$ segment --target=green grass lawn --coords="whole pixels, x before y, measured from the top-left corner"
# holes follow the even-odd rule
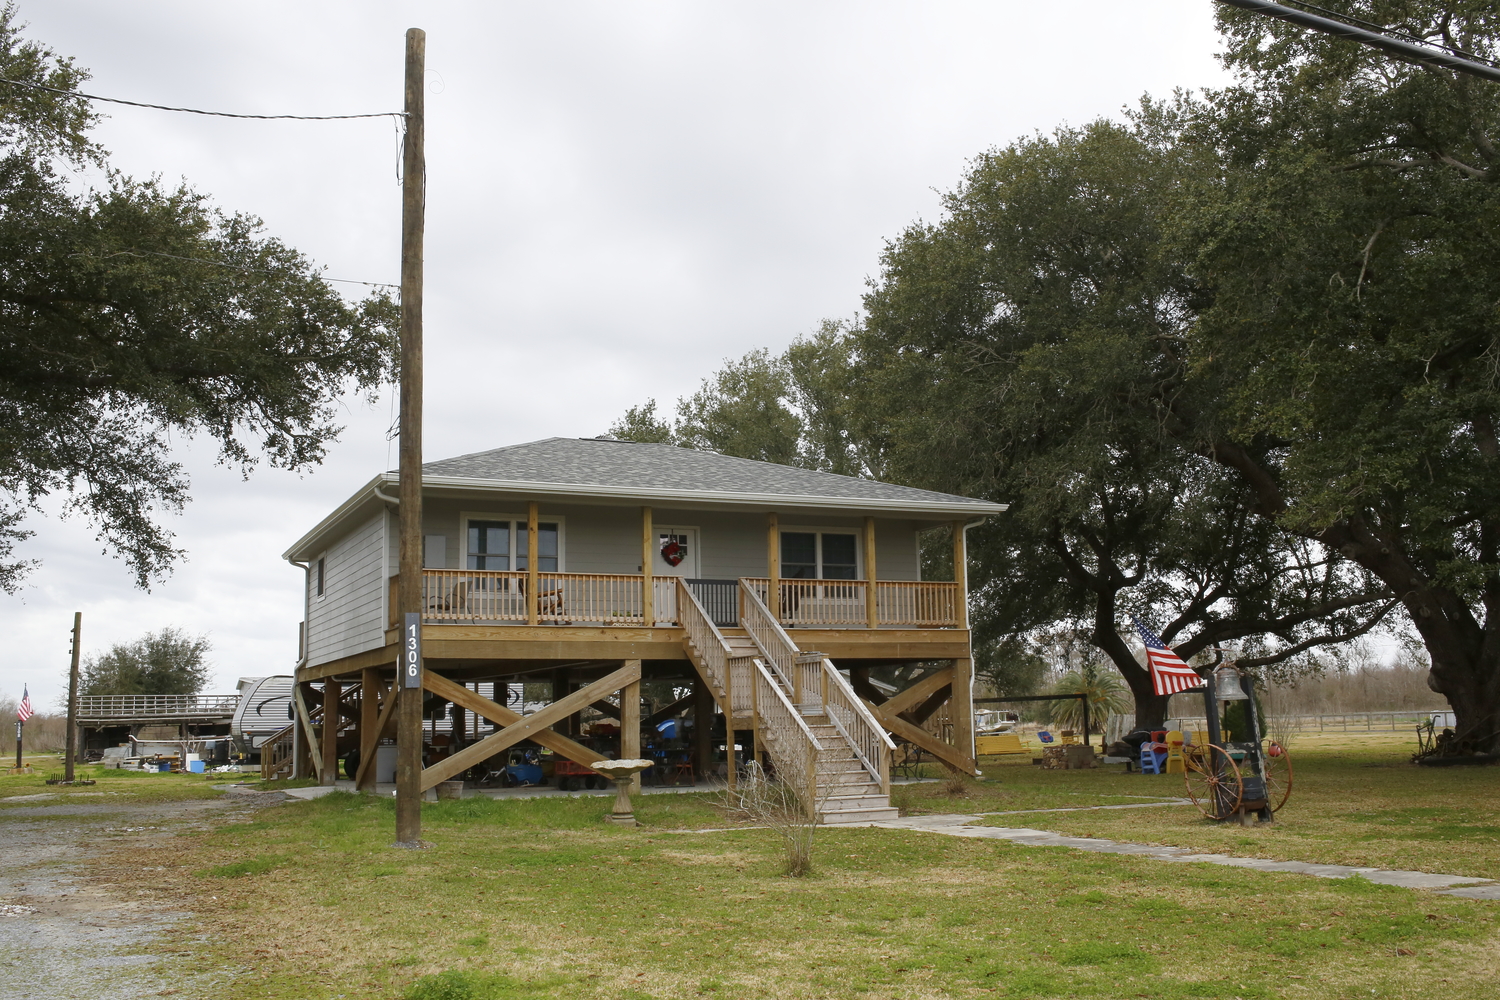
[[[94,765],[75,767],[75,780],[94,779],[95,785],[46,785],[46,778],[63,778],[64,766],[57,757],[45,758],[28,758],[27,763],[35,769],[32,775],[0,775],[0,813],[9,808],[51,805],[108,802],[112,804],[146,803],[218,798],[222,793],[211,787],[235,778],[219,775],[162,774],[102,767]],[[52,796],[45,799],[29,798],[41,795]]]
[[[706,795],[639,796],[640,829],[606,827],[609,799],[468,800],[423,806],[425,851],[393,850],[393,802],[341,793],[262,810],[253,821],[180,838],[168,869],[143,875],[128,854],[100,858],[100,874],[130,892],[192,908],[210,941],[184,961],[210,968],[224,960],[216,942],[233,941],[239,997],[582,998],[872,998],[981,997],[1320,998],[1462,996],[1466,985],[1500,979],[1500,905],[1346,880],[1326,880],[891,830],[820,830],[812,878],[786,878],[775,834],[762,829],[703,830],[725,824]],[[1327,857],[1374,848],[1345,843],[1360,808],[1374,816],[1395,808],[1472,810],[1482,784],[1451,772],[1367,766],[1363,756],[1307,756],[1308,784],[1278,827],[1300,838],[1233,845],[1319,848]],[[1169,780],[1100,771],[1046,772],[1021,765],[988,768],[992,780],[950,797],[937,782],[901,790],[907,808],[967,812],[980,808],[1053,808],[1175,792]],[[1178,836],[1243,836],[1193,820],[1175,808],[1032,815],[1019,825],[1176,842]],[[1425,844],[1444,859],[1438,870],[1470,855],[1469,811],[1458,820],[1427,823]]]
[[[989,816],[981,821],[987,825],[1036,827],[1074,835],[1170,845],[1241,856],[1424,871],[1500,879],[1500,767],[1419,768],[1407,762],[1413,748],[1404,734],[1331,736],[1293,746],[1294,772],[1293,795],[1273,825],[1249,828],[1206,821],[1193,806]],[[1182,796],[1181,776],[1126,774],[1118,764],[1093,770],[1043,771],[1023,759],[986,759],[982,763],[986,778],[961,796],[948,796],[940,784],[928,783],[896,789],[892,799],[910,812],[986,812],[1099,805],[1133,801],[1119,796]]]

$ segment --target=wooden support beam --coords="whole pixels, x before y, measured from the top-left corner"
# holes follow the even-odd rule
[[[527,524],[527,583],[526,610],[528,624],[535,625],[539,623],[538,565],[538,501],[530,501],[528,505]]]
[[[927,720],[943,706],[951,701],[953,696],[952,687],[936,692],[920,705],[900,713],[903,718],[916,725],[923,726]]]
[[[305,741],[306,753],[303,762],[304,772],[310,767],[316,776],[321,780],[323,764],[318,737],[312,724],[310,712],[307,706],[304,689],[309,685],[300,683],[293,686],[293,700],[300,730]],[[302,773],[293,776],[300,778]]]
[[[922,703],[934,695],[950,687],[953,681],[954,671],[950,668],[944,668],[925,675],[909,687],[880,703],[882,710],[890,715],[896,715]]]
[[[781,562],[779,520],[777,513],[772,512],[768,514],[768,582],[767,607],[776,621],[781,621],[780,578],[780,566]],[[725,718],[732,718],[732,714],[727,712]],[[732,751],[732,738],[730,744]]]
[[[626,660],[623,669],[633,673],[636,678],[620,689],[621,722],[621,759],[639,759],[641,752],[641,660]],[[641,788],[640,774],[636,773],[630,777],[631,792],[639,792]]]
[[[867,515],[864,519],[864,537],[866,589],[866,624],[868,629],[875,629],[879,625],[877,584],[875,518]]]
[[[972,756],[975,748],[974,734],[973,681],[973,658],[965,657],[954,659],[954,677],[950,710],[950,715],[953,726],[953,743],[967,756]]]
[[[695,701],[697,689],[696,684],[702,682],[696,681],[693,692],[686,696],[675,701],[653,713],[645,719],[643,725],[648,728],[654,728],[663,721],[690,710],[695,705]]]
[[[322,732],[321,748],[322,752],[322,766],[320,770],[320,782],[324,785],[336,785],[338,773],[338,734],[341,722],[340,705],[342,698],[342,686],[338,678],[325,679],[323,691]]]
[[[362,748],[361,757],[355,778],[355,784],[357,791],[375,786],[375,763],[378,745],[383,733],[394,716],[394,710],[400,698],[400,688],[394,686],[383,694],[385,700],[374,726],[375,736],[371,742],[368,753]]]
[[[975,776],[979,773],[975,761],[957,748],[943,742],[924,730],[893,714],[887,714],[881,706],[866,704],[877,720],[893,735],[916,745],[927,751],[952,768]]]
[[[704,779],[711,773],[713,765],[713,747],[714,701],[712,692],[708,685],[700,678],[693,681],[692,699],[694,718],[693,758],[696,776]]]
[[[641,565],[643,622],[644,626],[651,627],[655,623],[653,578],[655,545],[652,507],[642,506],[642,561]]]
[[[424,671],[424,687],[439,697],[445,698],[502,725],[506,728],[456,755],[436,763],[423,771],[423,790],[505,749],[519,740],[528,738],[586,767],[601,759],[601,754],[547,728],[552,722],[562,718],[608,691],[621,689],[626,684],[640,677],[639,661],[632,661],[636,667],[625,667],[532,715],[522,716],[432,671]],[[455,768],[451,764],[463,757],[467,762]],[[444,775],[440,772],[446,764],[449,768]]]

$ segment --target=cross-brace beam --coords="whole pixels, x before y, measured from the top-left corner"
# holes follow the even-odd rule
[[[586,767],[601,759],[601,754],[551,730],[551,725],[562,720],[605,694],[640,680],[641,672],[639,661],[627,661],[627,665],[530,715],[522,716],[453,682],[430,670],[424,671],[423,685],[426,690],[506,727],[479,742],[422,770],[421,787],[424,791],[521,741],[528,738]]]

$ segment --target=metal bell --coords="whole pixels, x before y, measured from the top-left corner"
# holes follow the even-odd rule
[[[1247,700],[1248,698],[1241,685],[1241,675],[1237,668],[1228,662],[1216,668],[1214,676],[1215,684],[1215,694],[1218,700],[1225,701]]]

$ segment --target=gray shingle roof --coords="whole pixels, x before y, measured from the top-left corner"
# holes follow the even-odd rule
[[[866,503],[879,508],[960,508],[983,514],[1003,510],[1005,506],[970,498],[660,444],[554,437],[424,464],[424,481],[462,481],[466,485],[518,483],[530,486],[556,485],[563,493],[583,489],[595,494],[613,490],[628,496],[657,496],[686,499],[700,493],[704,499],[749,499],[761,497],[797,504],[831,501],[839,507]]]

